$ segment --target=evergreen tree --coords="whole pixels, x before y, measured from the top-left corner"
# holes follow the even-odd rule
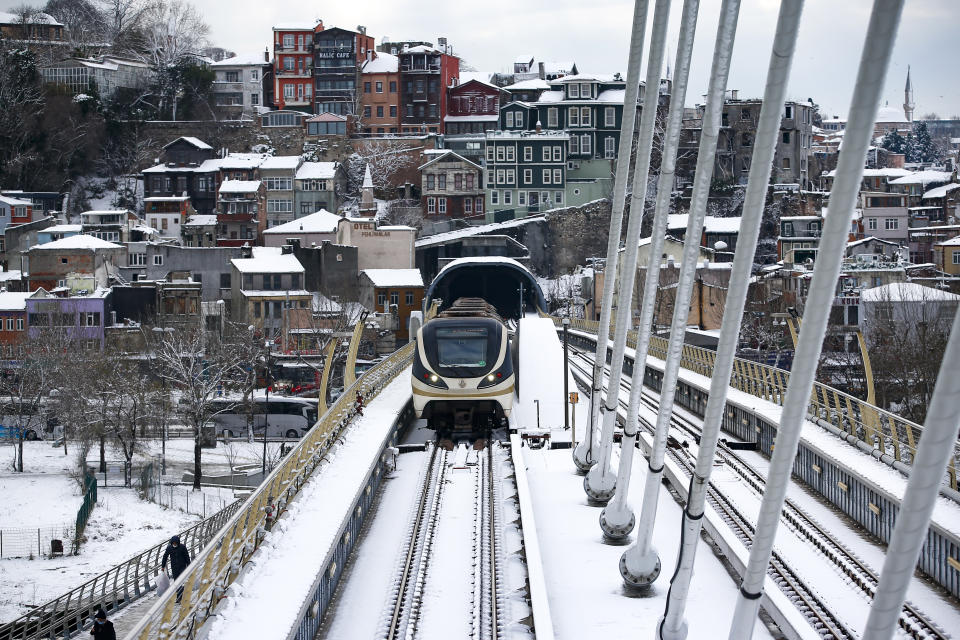
[[[908,132],[906,137],[904,146],[905,162],[910,163],[918,162],[917,155],[917,147],[916,140],[912,132]]]
[[[932,162],[936,160],[933,143],[925,122],[921,121],[914,124],[913,129],[913,133],[915,141],[915,147],[914,151],[916,159],[913,162]]]
[[[906,140],[895,130],[890,130],[884,137],[881,143],[881,147],[890,152],[900,154],[905,153],[906,147]]]

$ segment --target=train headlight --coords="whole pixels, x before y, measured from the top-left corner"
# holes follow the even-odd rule
[[[437,375],[435,374],[433,374],[429,376],[430,381],[434,383],[436,383],[438,380],[439,379]]]
[[[486,376],[487,381],[492,382],[493,382],[496,380],[496,376],[492,374]]]
[[[478,389],[494,386],[502,383],[508,378],[513,375],[513,370],[509,359],[507,359],[505,363],[497,370],[490,373],[482,378],[478,385]]]

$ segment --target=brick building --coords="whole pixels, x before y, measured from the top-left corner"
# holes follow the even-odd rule
[[[366,27],[358,27],[358,33],[333,26],[332,28],[315,31],[313,43],[314,89],[314,101],[313,108],[315,113],[332,113],[340,115],[350,115],[355,114],[358,101],[357,90],[360,66],[374,57],[374,39],[366,34]]]
[[[419,46],[407,48],[398,53],[401,82],[401,133],[444,133],[443,117],[447,112],[447,89],[459,83],[459,58],[450,54],[451,50],[443,39],[438,48]]]
[[[66,287],[68,277],[86,277],[92,279],[95,287],[107,287],[109,276],[116,273],[119,265],[125,264],[126,250],[124,246],[116,244],[88,235],[78,235],[34,246],[23,253],[24,270],[29,273],[29,290],[34,291],[41,287],[49,291],[59,287]]]
[[[364,132],[380,134],[397,134],[400,130],[400,78],[398,57],[388,53],[379,53],[376,58],[363,64],[361,75],[361,117],[359,127]]]
[[[24,292],[5,292],[0,292],[0,349],[2,349],[2,359],[9,360],[16,358],[20,352],[19,346],[26,336],[26,298],[32,294]]]
[[[396,340],[406,342],[409,338],[408,324],[411,312],[421,309],[424,295],[424,284],[419,269],[367,269],[360,272],[360,302],[367,308],[378,312],[395,313],[398,322],[396,332]]]
[[[444,131],[446,135],[481,134],[488,130],[498,129],[501,90],[494,85],[477,80],[470,80],[447,89],[447,107],[444,117]]]

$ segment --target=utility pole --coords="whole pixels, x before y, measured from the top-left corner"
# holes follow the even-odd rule
[[[569,397],[568,381],[569,377],[568,335],[568,330],[570,323],[569,316],[562,319],[563,333],[563,351],[564,355],[563,390],[564,423],[564,430],[569,429],[569,415],[567,402]]]

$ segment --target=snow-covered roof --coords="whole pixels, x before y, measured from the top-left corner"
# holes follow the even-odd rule
[[[482,168],[481,166],[467,159],[451,150],[430,150],[434,152],[428,155],[432,156],[425,164],[418,167],[418,171],[421,171],[428,166],[440,160],[448,155],[453,155],[459,160],[467,163],[478,168]]]
[[[936,244],[939,246],[960,246],[960,235],[944,241]]]
[[[272,156],[265,159],[260,165],[260,170],[286,170],[295,169],[301,164],[301,156],[297,155],[290,155],[286,156]]]
[[[498,122],[499,116],[495,114],[491,114],[489,115],[463,115],[459,116],[451,115],[447,115],[443,118],[445,122]]]
[[[269,61],[265,60],[263,52],[247,52],[238,54],[230,58],[211,63],[211,66],[218,67],[247,66],[264,66],[270,64]]]
[[[564,92],[551,90],[552,91],[544,91],[540,96],[538,103],[558,103],[563,101],[564,97]]]
[[[608,103],[623,104],[625,100],[625,90],[617,89],[611,89],[600,92],[597,98],[598,102]]]
[[[304,162],[296,172],[295,179],[301,180],[306,179],[332,179],[335,177],[338,164],[335,162]]]
[[[933,189],[926,192],[922,197],[924,199],[930,199],[943,198],[950,192],[960,187],[960,184],[955,183],[951,183]]]
[[[74,233],[79,234],[82,229],[82,225],[76,224],[58,224],[60,225],[55,225],[39,230],[40,233]]]
[[[231,153],[226,157],[219,160],[219,168],[224,169],[254,169],[259,167],[266,157],[264,154],[254,153]]]
[[[1,202],[10,206],[32,206],[33,203],[31,201],[14,198],[8,196],[4,196],[0,195],[0,202]]]
[[[20,280],[22,277],[22,270],[4,270],[0,269],[0,282],[6,282],[12,280]]]
[[[230,261],[240,273],[304,273],[304,268],[293,254],[282,254],[279,248],[257,247],[252,258],[235,258]],[[275,249],[270,252],[266,249]]]
[[[458,258],[446,264],[439,272],[442,272],[453,267],[465,264],[499,264],[510,265],[527,272],[530,272],[528,268],[516,260],[511,258],[496,256],[479,256],[473,257]]]
[[[609,78],[591,74],[577,74],[575,75],[568,75],[553,81],[555,83],[582,82],[604,82],[609,80]]]
[[[859,240],[851,241],[847,243],[847,248],[852,248],[864,244],[872,242],[876,243],[880,243],[898,247],[900,246],[898,243],[891,241],[879,238],[872,236],[868,236]]]
[[[422,275],[418,269],[367,269],[362,271],[371,281],[375,287],[420,287],[424,286]]]
[[[725,218],[710,216],[706,216],[704,222],[704,229],[709,233],[738,233],[740,229],[741,217],[731,217]],[[688,214],[670,214],[668,217],[668,222],[667,226],[668,230],[675,229],[686,229],[688,222]]]
[[[34,11],[28,18],[28,24],[45,24],[53,26],[65,26],[50,15],[39,11]],[[12,13],[0,12],[0,23],[5,24],[20,24],[22,21],[20,17]]]
[[[863,177],[878,177],[897,178],[910,175],[912,172],[902,168],[889,168],[869,169],[863,169]],[[836,170],[832,170],[826,173],[826,177],[835,177]]]
[[[903,109],[899,108],[884,106],[879,109],[877,113],[876,122],[881,123],[887,122],[900,123],[906,123],[907,119]]]
[[[273,26],[273,31],[314,31],[316,25],[307,23],[296,23],[291,22],[287,23],[280,23]]]
[[[186,142],[200,150],[212,150],[212,147],[198,138],[191,136],[182,136],[163,146],[164,149],[172,145],[181,140]]]
[[[464,84],[472,80],[476,80],[494,86],[491,81],[496,74],[496,72],[486,71],[465,71],[461,70],[459,75],[460,83]]]
[[[258,180],[247,181],[243,180],[226,180],[220,185],[219,193],[250,193],[258,191],[262,182]]]
[[[543,221],[545,217],[538,215],[533,215],[527,217],[519,218],[499,223],[493,223],[468,227],[464,228],[432,235],[416,240],[416,247],[420,248],[432,246],[464,238],[492,232],[504,229]]]
[[[432,53],[439,54],[443,52],[433,47],[429,47],[424,45],[418,45],[404,50],[402,53]]]
[[[31,292],[0,292],[0,311],[25,311],[25,299],[33,294]]]
[[[534,56],[529,54],[523,54],[525,55],[520,55],[515,59],[515,63],[520,64],[526,64],[530,63],[534,60]]]
[[[320,209],[319,211],[267,229],[262,233],[273,235],[286,235],[304,233],[335,233],[340,220],[339,216],[324,209]]]
[[[214,214],[199,214],[189,217],[188,219],[184,224],[184,226],[213,226],[217,224],[217,216]]]
[[[538,78],[524,80],[504,87],[504,90],[510,91],[531,90],[546,90],[550,88],[550,84],[545,80]]]
[[[951,302],[960,301],[960,295],[910,282],[898,282],[861,291],[861,301],[866,302],[928,302],[932,301],[945,302]]]
[[[394,73],[398,71],[399,67],[399,57],[388,53],[378,52],[376,58],[365,63],[362,68],[362,73]]]
[[[65,250],[88,249],[92,250],[101,249],[123,249],[121,245],[115,244],[91,235],[76,235],[45,243],[36,245],[31,249],[56,250]]]
[[[950,180],[952,176],[951,172],[932,170],[925,170],[914,172],[899,178],[889,180],[889,184],[898,185],[920,184],[924,186],[934,182],[946,182]]]

